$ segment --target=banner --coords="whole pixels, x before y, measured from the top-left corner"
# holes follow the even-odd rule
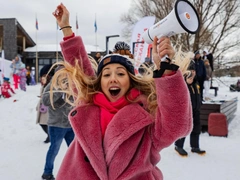
[[[135,62],[135,72],[137,75],[139,66],[145,61],[145,57],[147,57],[147,52],[149,44],[143,42],[143,40],[142,36],[143,32],[153,25],[155,21],[155,17],[153,16],[148,16],[144,17],[137,22],[134,28],[132,33],[131,44],[130,43],[131,50],[134,56]],[[133,46],[134,44],[134,48]]]

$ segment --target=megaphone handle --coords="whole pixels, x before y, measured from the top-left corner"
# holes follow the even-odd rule
[[[165,55],[165,56],[161,58],[161,62],[166,62],[168,57],[168,55]]]

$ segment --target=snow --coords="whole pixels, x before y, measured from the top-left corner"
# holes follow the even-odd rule
[[[39,99],[38,97],[40,90],[40,84],[33,86],[27,86],[27,93],[16,89],[16,93],[11,98],[7,99],[0,98],[0,140],[1,144],[0,149],[0,179],[13,180],[40,180],[43,171],[46,155],[49,145],[42,142],[46,139],[46,135],[38,124],[36,124],[36,105]],[[190,152],[189,141],[189,135],[186,139],[184,149],[189,152],[189,156],[184,158],[179,156],[174,150],[174,145],[171,146],[161,151],[161,160],[158,165],[163,173],[165,180],[216,180],[235,180],[240,178],[240,157],[239,153],[240,145],[240,104],[238,100],[238,108],[234,118],[229,125],[229,133],[227,138],[221,137],[209,136],[207,132],[200,135],[200,147],[207,152],[205,156],[201,156]],[[236,83],[239,78],[223,77],[220,79],[216,79],[213,81],[214,85],[219,87],[218,95],[215,99],[219,99],[236,97],[240,98],[240,92],[230,92],[228,86],[231,84]],[[66,143],[63,142],[58,155],[55,160],[54,175],[56,175],[67,148]],[[213,90],[210,90],[212,99],[214,99]]]

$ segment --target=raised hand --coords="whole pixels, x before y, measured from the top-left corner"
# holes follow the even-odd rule
[[[70,25],[69,22],[69,13],[65,6],[61,3],[61,4],[57,6],[56,10],[52,13],[56,19],[58,24],[60,28],[65,26],[69,26]]]
[[[70,27],[69,16],[70,15],[69,12],[65,6],[61,3],[61,4],[57,6],[56,10],[52,13],[54,17],[55,17],[58,24],[60,28],[66,27]],[[62,30],[64,34],[64,36],[68,36],[72,35],[73,32],[72,32],[71,28],[66,28],[62,29]]]
[[[175,52],[172,46],[169,38],[167,37],[161,37],[159,40],[156,36],[152,44],[152,54],[153,60],[158,70],[160,69],[161,62],[161,58],[163,58],[166,54],[170,60],[171,59],[172,59],[175,53]]]

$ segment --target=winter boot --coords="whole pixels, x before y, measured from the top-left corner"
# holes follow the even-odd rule
[[[188,156],[188,153],[182,148],[175,146],[175,149],[177,153],[181,156],[185,157]]]
[[[50,141],[49,135],[44,142],[45,143],[49,143]]]
[[[55,179],[53,175],[49,175],[43,174],[42,176],[42,180],[55,180]]]
[[[191,152],[196,153],[200,155],[203,155],[207,152],[204,150],[199,149],[201,148],[193,148],[192,147]]]

